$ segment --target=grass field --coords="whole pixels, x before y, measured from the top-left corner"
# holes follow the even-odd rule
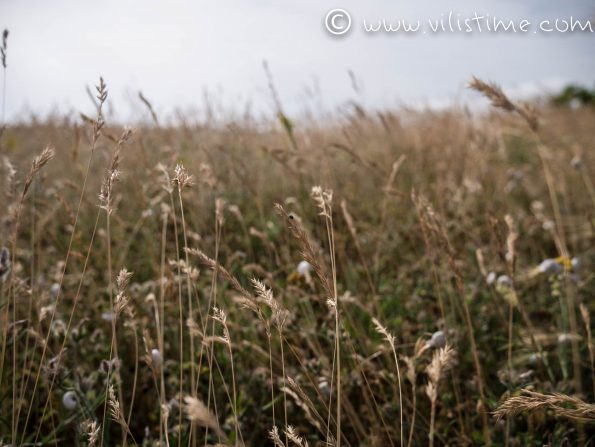
[[[323,121],[290,119],[278,105],[277,120],[261,121],[248,116],[223,122],[181,122],[174,127],[148,123],[129,131],[105,120],[103,112],[108,91],[103,81],[98,85],[96,116],[56,118],[6,126],[0,137],[2,165],[0,288],[0,443],[11,445],[250,445],[419,446],[428,445],[561,446],[592,445],[595,434],[594,361],[590,317],[594,308],[594,108],[553,106],[542,98],[529,106],[512,102],[495,86],[473,79],[470,85],[495,106],[483,112],[464,109],[371,111],[353,103]]]

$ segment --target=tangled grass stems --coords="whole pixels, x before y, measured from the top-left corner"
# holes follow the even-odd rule
[[[481,93],[489,99],[494,107],[510,112],[514,112],[521,116],[529,126],[533,135],[544,175],[555,220],[555,240],[560,256],[569,259],[569,251],[567,246],[561,209],[553,175],[549,160],[549,150],[543,142],[539,130],[537,113],[534,108],[526,104],[518,104],[510,101],[497,84],[484,82],[473,76],[468,87]],[[565,292],[568,320],[572,335],[578,336],[578,327],[573,286],[567,275],[566,280],[566,294]],[[571,339],[574,382],[575,392],[582,393],[582,380],[580,372],[580,356],[577,336]]]
[[[103,117],[102,108],[108,96],[107,86],[101,77],[99,84],[96,88],[98,101],[99,101],[96,120],[92,121],[92,136],[89,157],[85,171],[72,227],[70,234],[63,267],[61,271],[58,285],[62,288],[68,264],[72,251],[75,234],[86,190],[94,154],[105,123]],[[34,399],[39,383],[42,368],[38,368],[33,387],[30,403],[25,420],[23,430],[22,443],[25,438],[27,426],[30,418],[34,403]],[[41,366],[44,362],[50,334],[49,331],[44,342],[40,361],[38,361]],[[50,326],[54,322],[57,305],[61,295],[58,295],[56,303],[51,313],[50,320]],[[51,390],[53,389],[53,380],[49,387],[48,394],[42,414],[44,414],[50,399]],[[73,317],[76,300],[69,318],[69,328]],[[2,377],[3,367],[0,365],[0,377]],[[85,267],[89,257],[91,244],[90,244]],[[40,427],[38,427],[36,438],[38,438]],[[97,221],[94,228],[97,228]],[[94,229],[93,236],[96,234]],[[96,217],[99,218],[99,212]]]
[[[17,238],[17,234],[25,198],[35,178],[41,170],[54,156],[56,151],[51,147],[47,147],[33,160],[30,171],[25,180],[20,199],[17,206],[15,227],[14,228],[12,246],[13,250],[12,255],[12,264],[16,263]],[[21,395],[22,391],[17,394],[17,389],[16,382],[17,378],[16,323],[17,320],[16,313],[17,306],[16,295],[10,281],[9,286],[9,294],[12,294],[12,307],[13,311],[12,320],[15,323],[13,335],[13,386],[12,431],[13,441],[18,435],[18,423],[21,407],[17,401],[17,395]],[[0,377],[2,377],[3,364],[0,368]],[[4,358],[4,346],[3,344],[2,355]],[[7,313],[9,307],[7,305]]]
[[[477,379],[479,399],[477,407],[482,419],[484,441],[488,446],[491,445],[491,432],[487,416],[486,407],[487,403],[485,389],[485,385],[473,323],[470,310],[467,301],[463,275],[456,258],[456,254],[449,237],[441,217],[424,197],[417,197],[413,192],[413,199],[419,211],[423,217],[423,222],[432,234],[436,241],[445,250],[447,257],[448,265],[454,275],[456,290],[462,303],[463,317],[467,330],[468,339],[470,344],[474,367]]]
[[[5,316],[4,321],[11,321],[9,317],[11,306],[12,308],[13,335],[12,352],[13,359],[12,370],[12,417],[11,430],[13,442],[16,442],[20,410],[20,406],[17,402],[17,389],[16,382],[17,378],[16,333],[17,328],[16,323],[17,319],[16,314],[17,301],[12,278],[8,278],[8,298],[5,307]],[[12,252],[12,259],[9,264],[14,265],[16,261],[17,239],[22,210],[29,189],[34,180],[44,166],[53,158],[55,153],[53,148],[48,146],[33,160],[30,170],[26,178],[19,198],[16,204],[15,219],[11,240]],[[0,362],[0,378],[4,378],[4,370],[5,366],[4,362],[7,346],[9,324],[3,328],[2,354],[2,359]]]

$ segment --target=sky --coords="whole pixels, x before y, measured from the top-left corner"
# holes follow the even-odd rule
[[[0,0],[0,27],[9,29],[6,88],[6,118],[15,121],[34,114],[41,117],[53,112],[68,114],[94,110],[85,87],[96,85],[101,74],[110,88],[109,105],[112,115],[122,121],[143,119],[147,113],[137,97],[139,90],[152,102],[159,117],[165,120],[179,110],[188,113],[205,110],[207,102],[216,113],[241,113],[247,109],[257,114],[272,113],[274,108],[262,63],[266,59],[285,112],[296,114],[314,110],[333,112],[353,99],[368,107],[384,108],[407,104],[439,107],[457,101],[471,100],[473,95],[464,88],[472,74],[500,83],[513,97],[552,92],[571,81],[595,87],[595,33],[583,32],[539,32],[538,24],[543,20],[567,19],[590,20],[595,31],[595,4],[590,0],[461,1],[437,0],[331,0],[218,0],[214,1],[164,0],[129,1],[125,0],[82,1],[62,0]],[[447,18],[450,11],[461,20],[475,15],[530,22],[527,33],[477,31],[431,33],[428,22]],[[420,21],[425,32],[365,32],[365,25],[383,20],[389,24]],[[351,29],[339,36],[330,33],[326,24],[342,27],[347,23],[345,16],[326,22],[327,13],[340,7],[351,16]],[[354,73],[356,90],[348,72]]]

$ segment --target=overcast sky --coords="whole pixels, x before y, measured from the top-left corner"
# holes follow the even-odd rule
[[[533,32],[542,19],[590,19],[595,27],[595,6],[591,0],[466,1],[428,0],[403,1],[387,0],[295,0],[215,0],[211,1],[153,0],[134,1],[0,0],[0,26],[11,30],[8,43],[7,116],[13,119],[25,116],[32,111],[41,116],[56,109],[62,112],[93,110],[84,87],[96,84],[100,73],[109,85],[111,106],[121,119],[134,119],[144,112],[136,96],[140,89],[153,103],[160,117],[170,116],[175,108],[204,109],[205,93],[227,109],[243,110],[248,102],[256,112],[270,112],[272,106],[262,62],[267,59],[284,107],[292,114],[313,106],[329,111],[356,97],[347,71],[352,69],[361,88],[358,100],[371,107],[385,107],[402,103],[439,105],[454,99],[467,98],[464,87],[471,74],[497,81],[512,93],[530,94],[553,89],[572,81],[595,86],[595,33]],[[464,18],[476,13],[532,23],[530,33],[504,33],[365,33],[363,22],[408,20],[425,22],[447,16],[450,10]],[[342,8],[352,15],[351,30],[338,38],[325,29],[325,15],[333,8]]]

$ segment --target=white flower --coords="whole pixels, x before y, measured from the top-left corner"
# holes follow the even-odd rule
[[[563,269],[562,265],[557,262],[553,259],[546,259],[540,263],[538,267],[538,272],[546,274],[557,274],[561,273]]]
[[[446,344],[446,339],[444,334],[443,331],[437,331],[432,334],[431,339],[426,342],[426,347],[431,348],[436,348],[434,349],[443,348]]]
[[[543,222],[542,226],[543,230],[548,231],[553,231],[555,228],[555,224],[553,220],[547,220]]]
[[[310,274],[312,269],[312,265],[308,262],[304,260],[298,264],[297,269],[298,274],[302,277],[308,277]]]
[[[163,359],[161,354],[159,350],[155,348],[154,347],[151,351],[151,357],[152,363],[155,369],[160,369],[163,362]]]
[[[50,296],[54,299],[55,299],[59,296],[61,289],[61,287],[59,283],[53,283],[50,289]]]
[[[154,214],[153,210],[149,208],[149,209],[144,210],[141,215],[143,219],[144,218],[148,218],[153,216]]]
[[[512,279],[507,275],[501,275],[497,278],[496,283],[499,286],[512,287],[513,283],[512,284]]]
[[[77,400],[76,393],[73,391],[68,391],[63,395],[62,399],[62,403],[66,409],[70,411],[74,410],[77,406]]]
[[[580,156],[577,155],[573,157],[571,161],[571,165],[575,170],[579,170],[581,169],[583,165],[582,160]]]
[[[323,394],[324,395],[328,397],[331,395],[331,390],[328,381],[325,377],[319,377],[318,380],[318,387]]]
[[[495,272],[494,271],[490,271],[487,276],[486,278],[486,282],[489,286],[493,285],[496,280],[497,276]]]

